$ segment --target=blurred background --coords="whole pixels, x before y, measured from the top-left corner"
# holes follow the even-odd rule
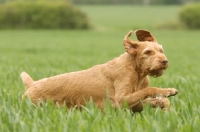
[[[186,28],[193,29],[200,29],[200,19],[199,10],[200,0],[0,0],[0,29],[85,29],[108,30],[113,30],[117,29],[121,30],[126,29],[144,28],[159,29],[182,29]]]

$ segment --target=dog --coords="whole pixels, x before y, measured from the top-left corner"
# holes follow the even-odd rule
[[[80,71],[62,74],[47,78],[35,81],[25,72],[21,72],[21,78],[24,84],[25,84],[26,90],[22,98],[26,97],[30,98],[36,105],[41,99],[45,101],[49,99],[57,104],[61,105],[65,104],[68,108],[84,106],[86,103],[92,99],[96,106],[101,109],[105,109],[105,102],[108,98],[113,108],[119,107],[123,107],[126,102],[128,108],[135,112],[140,112],[143,110],[143,106],[148,103],[153,107],[159,107],[166,110],[169,106],[170,102],[167,97],[176,95],[178,92],[178,90],[174,88],[165,88],[149,87],[149,76],[157,77],[161,76],[168,66],[168,61],[164,53],[161,45],[157,43],[156,39],[149,31],[143,30],[137,30],[134,32],[136,36],[139,41],[135,41],[128,38],[132,35],[133,31],[132,30],[124,37],[123,44],[126,52],[114,59],[104,64],[97,65],[89,69]]]

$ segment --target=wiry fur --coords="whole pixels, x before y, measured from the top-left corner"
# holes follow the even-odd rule
[[[44,99],[42,100],[50,99],[60,104],[61,105],[65,102],[68,107],[80,106],[85,104],[85,101],[89,101],[91,98],[99,108],[104,108],[104,102],[106,98],[109,98],[111,102],[113,107],[119,106],[122,107],[125,101],[133,111],[141,111],[144,103],[150,102],[153,108],[158,106],[165,109],[169,106],[170,102],[166,97],[178,94],[178,90],[171,88],[167,88],[163,89],[154,87],[148,87],[149,83],[148,75],[156,77],[161,76],[168,65],[166,56],[163,53],[162,46],[158,44],[154,36],[149,32],[145,30],[136,30],[135,33],[139,41],[139,42],[129,39],[133,31],[131,31],[126,35],[123,42],[126,52],[120,56],[104,64],[97,65],[89,69],[81,71],[68,73],[63,74],[35,81],[26,73],[24,72],[21,73],[21,77],[26,87],[26,91],[23,95],[31,98],[34,103],[37,103],[39,99]],[[153,98],[158,96],[160,98]]]
[[[26,89],[30,87],[30,85],[34,82],[32,78],[25,72],[22,72],[21,75],[20,75],[22,80],[26,87]]]

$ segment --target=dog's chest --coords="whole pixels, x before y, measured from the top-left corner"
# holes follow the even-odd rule
[[[134,91],[142,90],[143,89],[148,87],[149,83],[149,79],[150,78],[146,77],[143,79],[137,80],[139,81],[135,84],[133,84],[134,86]]]

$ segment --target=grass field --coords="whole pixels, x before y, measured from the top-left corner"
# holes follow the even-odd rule
[[[168,25],[168,23],[176,24],[178,21],[178,13],[180,9],[180,7],[174,6],[167,6],[169,7],[163,6],[81,6],[81,9],[88,14],[91,14],[88,16],[96,30],[106,31],[109,30],[117,30],[119,31],[133,29],[138,29],[142,28],[149,29],[153,29],[158,27],[162,25]]]
[[[74,30],[76,31],[52,30],[0,30],[0,123],[0,132],[94,132],[151,132],[195,132],[199,131],[200,121],[199,117],[200,113],[200,104],[198,91],[200,87],[200,76],[199,31],[179,30],[156,30],[157,24],[168,21],[178,21],[177,14],[180,7],[149,7],[113,6],[97,6],[99,7],[86,6],[80,7],[88,14],[94,28],[93,30],[84,31]],[[151,77],[151,86],[163,87],[176,87],[179,91],[179,95],[170,98],[171,106],[169,110],[164,112],[159,109],[152,109],[145,107],[144,111],[140,114],[133,114],[129,111],[120,109],[114,110],[108,106],[104,113],[91,104],[86,107],[81,111],[73,109],[67,110],[64,108],[56,108],[50,103],[45,103],[43,108],[35,106],[28,100],[22,101],[21,97],[25,90],[19,76],[22,71],[29,73],[35,80],[46,77],[56,75],[62,73],[86,69],[96,64],[104,63],[113,58],[118,56],[124,52],[122,44],[122,40],[125,34],[130,30],[134,30],[137,28],[142,28],[149,29],[156,37],[159,43],[163,45],[164,49],[169,61],[169,67],[161,77],[155,79]],[[135,11],[137,14],[133,15]],[[172,16],[170,12],[173,12]]]

